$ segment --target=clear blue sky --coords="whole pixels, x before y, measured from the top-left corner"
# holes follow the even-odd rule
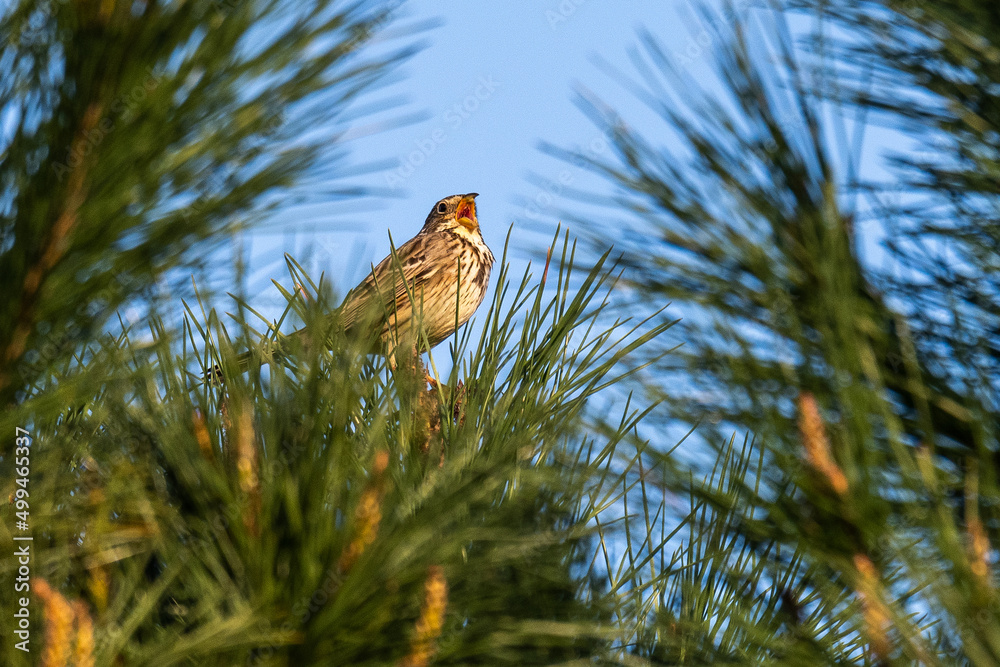
[[[522,268],[531,250],[543,249],[549,236],[534,233],[541,219],[552,221],[558,207],[567,203],[544,193],[527,177],[532,173],[548,179],[571,178],[574,186],[603,184],[593,176],[543,155],[536,147],[541,139],[562,146],[603,147],[600,133],[572,103],[573,86],[582,84],[604,95],[627,116],[643,113],[637,100],[626,95],[592,63],[595,55],[628,70],[627,49],[636,43],[636,30],[645,25],[678,54],[697,54],[688,67],[709,72],[709,51],[691,44],[699,30],[689,1],[612,3],[605,0],[517,1],[494,2],[449,0],[434,2],[415,0],[401,6],[395,26],[437,18],[441,25],[422,33],[428,46],[405,64],[393,85],[366,98],[365,102],[402,95],[406,100],[399,113],[423,112],[425,120],[349,142],[355,163],[385,161],[388,167],[350,180],[389,191],[376,202],[351,201],[280,210],[269,231],[251,234],[250,285],[265,308],[281,301],[269,280],[276,277],[287,284],[281,253],[290,252],[314,272],[325,271],[341,294],[356,283],[388,252],[388,230],[397,246],[417,232],[435,201],[452,193],[479,192],[479,216],[486,240],[498,256],[510,225],[519,231],[513,264]],[[538,201],[538,211],[526,211],[525,201]]]

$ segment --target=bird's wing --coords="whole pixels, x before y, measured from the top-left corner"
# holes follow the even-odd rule
[[[349,293],[344,302],[341,318],[345,330],[367,318],[382,318],[386,315],[397,317],[397,327],[405,324],[411,311],[409,292],[419,303],[423,287],[440,267],[433,260],[430,236],[418,235],[400,247],[396,252],[395,260],[391,254],[381,261],[361,284]]]

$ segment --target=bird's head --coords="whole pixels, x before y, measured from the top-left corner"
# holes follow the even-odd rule
[[[425,222],[424,229],[451,229],[460,233],[471,234],[479,234],[479,225],[476,212],[475,199],[479,193],[470,193],[463,195],[452,195],[441,200],[435,204]]]

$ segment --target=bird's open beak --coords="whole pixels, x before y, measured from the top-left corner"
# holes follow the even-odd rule
[[[478,223],[476,215],[475,198],[479,193],[471,193],[464,196],[459,202],[456,212],[456,216],[457,222],[469,230],[474,232],[478,227]]]

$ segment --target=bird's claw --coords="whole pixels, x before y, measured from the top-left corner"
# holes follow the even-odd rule
[[[426,385],[428,385],[430,391],[437,390],[440,384],[436,377],[435,377],[429,372],[425,368],[424,373],[424,380]]]

